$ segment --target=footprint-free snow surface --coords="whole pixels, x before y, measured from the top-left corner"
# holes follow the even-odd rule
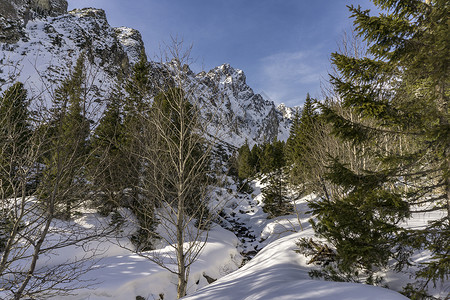
[[[354,283],[341,283],[311,279],[307,273],[314,267],[308,264],[309,258],[295,252],[297,239],[313,237],[314,233],[308,221],[311,216],[306,213],[308,209],[308,201],[314,201],[315,197],[311,195],[292,202],[297,210],[291,215],[268,219],[262,208],[261,184],[254,181],[252,194],[235,193],[227,191],[236,190],[235,186],[219,194],[230,198],[222,208],[219,219],[209,232],[206,244],[197,260],[191,265],[186,300],[201,299],[227,300],[298,299],[319,299],[323,300],[356,299],[392,300],[397,299],[408,299],[397,292],[409,282],[414,282],[414,267],[401,273],[385,272],[381,274],[385,279],[385,283],[393,290]],[[177,276],[148,259],[131,251],[133,247],[128,238],[135,230],[131,215],[124,217],[131,224],[122,229],[121,238],[101,239],[82,246],[101,250],[100,260],[93,263],[91,270],[82,276],[83,282],[92,286],[74,290],[74,295],[63,297],[54,297],[53,300],[109,300],[160,299],[169,300],[176,299]],[[71,246],[60,250],[56,253],[40,258],[40,263],[49,267],[83,254],[83,247]],[[103,226],[111,221],[109,218],[102,218],[93,213],[86,213],[70,225],[87,229],[97,226]],[[162,258],[168,268],[176,269],[174,249],[169,245],[160,244],[157,249],[143,254],[150,256],[154,255]],[[404,225],[410,227],[417,227],[438,216],[431,214],[418,213]],[[450,281],[445,281],[429,292],[437,298],[445,299],[450,290]],[[417,252],[412,259],[417,262],[428,261],[429,253]],[[64,221],[57,221],[53,226],[64,226]],[[0,290],[0,300],[5,295]],[[165,233],[159,230],[160,236]]]

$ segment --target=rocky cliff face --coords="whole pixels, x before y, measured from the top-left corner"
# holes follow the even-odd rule
[[[26,33],[25,28],[28,22],[29,21],[38,18],[42,18],[50,16],[54,17],[60,15],[67,13],[68,4],[66,0],[0,0],[0,42],[5,43],[16,43],[21,39],[26,38]]]
[[[273,102],[266,100],[260,95],[255,93],[246,83],[246,76],[242,70],[232,68],[229,64],[224,64],[213,69],[208,72],[202,72],[194,77],[203,85],[203,90],[210,90],[207,94],[215,107],[221,113],[217,115],[216,126],[228,125],[221,132],[220,136],[234,145],[241,145],[247,140],[250,144],[268,142],[278,138],[285,139],[290,126],[290,120],[283,118],[283,116],[276,108]]]
[[[123,77],[130,73],[132,63],[138,60],[140,52],[144,51],[144,46],[140,35],[136,30],[125,28],[113,28],[108,24],[104,10],[90,8],[73,10],[67,13],[67,2],[58,0],[28,2],[17,0],[5,1],[11,10],[3,8],[3,16],[15,16],[6,20],[22,24],[7,31],[7,41],[0,42],[0,62],[2,66],[0,74],[0,90],[2,83],[17,81],[23,82],[32,95],[45,98],[50,96],[56,83],[67,76],[79,56],[83,53],[87,59],[87,68],[90,73],[92,97],[102,98],[114,83],[119,74]],[[27,9],[32,12],[32,5],[36,5],[34,17],[25,22],[23,11]]]
[[[90,96],[101,101],[115,83],[118,76],[126,77],[130,72],[132,65],[139,60],[140,53],[145,50],[140,33],[136,30],[124,27],[113,28],[109,25],[104,10],[90,8],[67,11],[67,2],[63,0],[0,0],[0,63],[2,67],[0,74],[0,90],[13,81],[24,82],[32,97],[45,99],[50,97],[58,82],[67,76],[82,52],[86,56],[90,81]],[[213,131],[218,132],[222,140],[235,146],[241,146],[247,139],[250,144],[272,141],[275,137],[286,139],[290,121],[279,112],[272,101],[265,100],[247,85],[244,72],[225,64],[208,71],[196,75],[187,67],[182,67],[190,84],[196,85],[199,92],[197,96],[205,105],[204,114],[214,114]],[[163,65],[154,63],[155,67]],[[169,67],[170,63],[164,66]]]

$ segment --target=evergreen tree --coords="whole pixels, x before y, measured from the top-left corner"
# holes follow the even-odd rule
[[[244,145],[238,150],[238,178],[242,180],[247,179],[254,175],[254,170],[252,164],[252,157],[250,149],[247,140]]]
[[[377,159],[378,163],[366,166],[366,170],[355,170],[336,158],[330,168],[329,179],[347,192],[339,199],[324,199],[311,206],[319,221],[315,225],[316,232],[335,246],[338,260],[338,272],[349,273],[361,269],[370,274],[378,267],[386,266],[389,259],[396,259],[398,269],[407,263],[408,253],[406,246],[427,247],[433,254],[433,259],[417,274],[426,278],[425,282],[448,278],[449,270],[450,233],[449,214],[450,183],[449,178],[450,156],[450,144],[448,116],[448,98],[450,47],[448,29],[449,6],[446,0],[433,0],[429,1],[411,0],[406,1],[374,0],[375,5],[389,12],[371,17],[370,12],[360,8],[350,7],[358,32],[369,44],[368,57],[357,58],[337,53],[332,53],[332,61],[341,74],[331,77],[331,82],[342,100],[344,107],[350,109],[360,117],[357,121],[345,118],[327,105],[320,106],[324,117],[333,124],[335,134],[345,140],[349,140],[361,150],[364,146],[365,151],[360,153]],[[432,223],[423,230],[408,231],[398,226],[398,222],[411,214],[411,206],[416,205],[423,211],[423,203],[431,204],[431,210],[446,209],[447,213],[443,218]]]
[[[300,117],[297,112],[295,117],[286,146],[286,152],[287,160],[291,166],[291,182],[298,184],[304,184],[311,176],[311,168],[313,168],[309,162],[310,161],[309,156],[314,150],[312,147],[311,139],[316,133],[316,128],[319,121],[318,114],[314,105],[314,101],[308,93]]]
[[[45,169],[41,183],[41,189],[44,197],[48,196],[53,193],[61,195],[57,201],[66,208],[60,213],[67,218],[71,217],[73,207],[80,202],[82,196],[77,192],[82,190],[86,183],[85,178],[85,168],[89,151],[89,144],[90,122],[86,117],[85,79],[84,58],[82,54],[77,61],[76,65],[73,71],[61,84],[55,92],[55,96],[52,111],[52,118],[44,131],[46,132],[47,148],[47,153],[44,158]],[[58,186],[58,191],[52,191],[53,186]]]
[[[285,168],[286,161],[285,160],[285,142],[276,140],[271,144],[265,144],[263,154],[263,159],[264,163],[262,167],[265,177],[263,181],[266,185],[262,190],[264,206],[264,211],[269,214],[269,217],[274,217],[287,214],[292,209],[291,205],[287,202],[287,174]]]
[[[202,193],[198,190],[208,179],[206,175],[207,171],[207,163],[203,162],[205,160],[202,142],[202,138],[195,131],[199,121],[198,119],[199,113],[196,107],[188,101],[183,90],[179,88],[172,88],[160,93],[155,97],[150,115],[159,118],[160,134],[155,136],[156,143],[154,146],[158,151],[159,160],[167,161],[168,166],[172,165],[175,169],[167,175],[167,170],[163,168],[158,170],[159,166],[154,166],[150,172],[154,174],[161,172],[161,174],[152,177],[161,178],[166,189],[165,202],[171,203],[179,197],[178,193],[177,184],[180,179],[172,179],[172,174],[178,173],[177,169],[181,167],[169,162],[171,153],[175,152],[174,148],[182,147],[178,151],[179,156],[176,160],[181,160],[179,163],[183,164],[183,169],[187,176],[192,173],[197,173],[192,182],[191,186],[183,192],[186,199],[184,205],[185,213],[190,216],[197,218],[201,224],[202,219],[207,218],[206,207],[199,207],[203,205]],[[156,184],[161,184],[161,182],[156,182]]]
[[[141,149],[139,147],[143,126],[142,121],[145,117],[150,107],[150,99],[152,91],[150,73],[150,65],[144,52],[142,52],[139,61],[133,66],[132,73],[125,85],[125,89],[126,93],[125,102],[123,106],[123,134],[121,137],[120,145],[122,153],[128,161],[127,166],[123,171],[124,184],[132,191],[130,196],[134,202],[139,196],[139,180],[142,170],[142,163],[139,157]]]
[[[0,252],[4,252],[8,246],[8,241],[17,229],[17,217],[16,210],[12,209],[8,204],[8,198],[14,198],[23,197],[29,192],[27,184],[30,180],[30,176],[29,171],[31,167],[30,163],[27,159],[27,152],[31,146],[29,139],[32,133],[30,127],[27,93],[22,83],[17,82],[5,91],[0,97],[0,200],[3,204],[0,210]]]
[[[10,196],[16,188],[18,177],[17,165],[20,164],[17,160],[23,160],[25,155],[26,150],[29,146],[27,140],[31,134],[31,130],[29,122],[29,115],[27,93],[22,83],[17,82],[4,92],[0,99],[0,190],[0,199]]]
[[[108,213],[114,208],[120,206],[123,191],[126,187],[123,172],[127,167],[126,155],[122,151],[121,143],[124,134],[123,121],[121,109],[124,96],[121,91],[121,85],[117,84],[115,88],[111,93],[108,100],[106,108],[92,138],[93,163],[90,170],[91,179],[95,188],[102,194],[102,203],[100,204],[103,212]]]
[[[254,170],[253,172],[256,174],[256,173],[261,172],[261,167],[262,151],[262,147],[257,144],[256,144],[252,147],[251,152],[251,166],[253,166]]]
[[[261,172],[264,174],[270,173],[276,169],[275,162],[275,157],[274,148],[272,144],[270,143],[266,143],[262,145],[261,157],[260,162],[261,168]]]
[[[147,136],[151,136],[155,130],[146,123],[151,105],[150,101],[152,94],[152,87],[151,68],[146,56],[145,52],[141,52],[139,61],[133,66],[131,75],[127,80],[125,84],[126,95],[124,100],[123,109],[123,121],[122,129],[123,134],[120,134],[120,152],[125,165],[122,171],[122,180],[121,184],[125,187],[127,201],[128,204],[138,219],[140,228],[137,234],[132,238],[138,249],[150,250],[153,246],[151,240],[155,236],[154,231],[155,222],[154,215],[155,204],[153,200],[153,195],[144,195],[143,188],[143,179],[148,175],[144,174],[145,167],[142,157],[144,156],[143,141]]]
[[[150,104],[149,102],[152,91],[152,87],[151,68],[146,56],[145,52],[141,52],[140,59],[134,66],[133,64],[132,73],[130,77],[127,81],[125,85],[125,89],[127,93],[126,101],[124,106],[125,116],[125,123],[132,123],[134,118],[138,115],[143,112],[148,108]]]
[[[291,126],[289,136],[286,143],[286,152],[287,160],[290,164],[294,164],[294,163],[299,160],[296,158],[300,156],[299,149],[302,147],[297,143],[299,139],[298,136],[301,132],[301,119],[300,121],[301,116],[298,109],[295,112],[292,125]]]

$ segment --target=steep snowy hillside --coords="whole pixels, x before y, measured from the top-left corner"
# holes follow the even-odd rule
[[[89,94],[90,99],[100,102],[115,83],[118,76],[125,77],[130,74],[132,65],[137,62],[144,47],[140,33],[133,29],[125,27],[114,28],[109,25],[104,10],[91,8],[79,9],[67,12],[67,2],[63,0],[0,0],[0,61],[2,68],[0,75],[0,89],[15,81],[23,82],[33,98],[39,98],[48,103],[53,91],[59,82],[68,75],[80,54],[85,54],[87,61]],[[191,83],[196,85],[199,92],[198,97],[208,104],[202,113],[215,116],[212,131],[218,134],[220,139],[234,146],[240,146],[247,140],[252,144],[272,140],[276,137],[286,139],[290,124],[289,118],[284,118],[282,113],[278,111],[273,102],[265,100],[246,84],[246,78],[243,71],[225,64],[209,71],[195,74],[187,68],[183,69]],[[155,62],[152,66],[162,66]]]
[[[143,50],[143,44],[139,34],[131,29],[122,28],[114,29],[107,22],[105,12],[101,9],[88,9],[76,10],[54,17],[37,17],[26,22],[22,38],[14,43],[5,43],[1,45],[0,60],[3,67],[0,76],[0,82],[5,83],[16,81],[23,82],[33,98],[40,98],[45,101],[49,99],[58,82],[67,76],[81,53],[85,54],[87,60],[89,96],[93,98],[103,98],[119,74],[128,74],[130,69],[130,62],[137,61],[136,52]]]

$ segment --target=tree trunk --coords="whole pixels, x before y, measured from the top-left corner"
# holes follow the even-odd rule
[[[21,284],[18,290],[14,295],[14,300],[20,300],[22,297],[26,287],[33,276],[35,271],[37,262],[41,253],[41,249],[49,231],[51,223],[53,219],[54,213],[55,193],[56,189],[54,189],[49,205],[47,208],[47,214],[44,227],[40,235],[39,239],[34,247],[34,251],[31,257],[31,263],[27,275],[24,280]]]
[[[439,123],[442,128],[447,128],[449,125],[449,121],[447,117],[448,113],[448,98],[445,93],[446,90],[445,85],[445,78],[436,87],[436,89],[438,96],[437,104],[440,115]],[[445,191],[447,202],[446,204],[447,208],[447,216],[450,217],[450,178],[449,174],[450,170],[450,141],[447,141],[444,146],[445,147],[443,152],[445,161],[444,164],[444,176],[447,178],[444,178],[445,182]]]
[[[186,294],[187,283],[186,272],[185,260],[184,247],[184,235],[183,231],[184,217],[184,202],[183,195],[179,195],[178,203],[177,222],[177,253],[178,275],[177,298],[183,298]]]

